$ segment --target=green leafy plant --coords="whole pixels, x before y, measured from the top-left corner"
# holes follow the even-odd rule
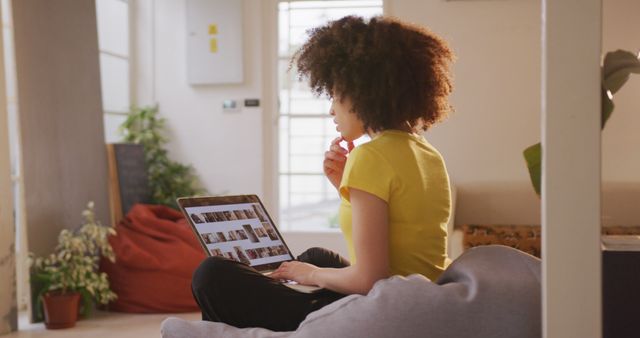
[[[166,205],[177,209],[176,199],[179,197],[199,195],[206,192],[199,187],[197,178],[192,167],[178,163],[169,159],[167,150],[163,146],[169,141],[164,137],[165,127],[165,119],[158,117],[158,106],[151,107],[134,107],[119,129],[124,136],[124,141],[143,145],[151,193],[151,203]]]
[[[104,257],[115,263],[115,255],[108,241],[108,236],[116,234],[115,228],[108,226],[104,226],[95,218],[94,203],[89,201],[86,210],[83,211],[84,223],[79,229],[73,230],[63,229],[58,236],[58,243],[53,253],[44,257],[35,257],[33,253],[29,253],[29,261],[31,268],[31,277],[33,282],[40,286],[36,294],[36,307],[38,316],[42,315],[42,296],[50,292],[62,294],[77,292],[81,294],[83,302],[81,312],[84,316],[89,315],[94,303],[107,304],[111,301],[116,299],[117,295],[111,290],[106,272],[99,272],[100,257]]]
[[[601,96],[602,101],[601,110],[601,128],[604,128],[614,109],[613,96],[627,81],[632,73],[640,74],[640,56],[624,50],[618,50],[606,54],[602,67]],[[540,142],[525,149],[523,153],[528,168],[531,181],[536,193],[540,196],[540,187],[542,156],[542,148]]]

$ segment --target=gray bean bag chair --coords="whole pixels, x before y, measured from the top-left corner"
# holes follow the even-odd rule
[[[500,338],[512,337],[517,338],[541,337],[541,307],[540,260],[513,248],[502,246],[485,246],[471,249],[454,261],[435,283],[418,274],[406,277],[394,276],[376,283],[367,296],[351,295],[308,315],[295,332],[275,332],[260,328],[250,328],[240,329],[221,323],[198,321],[187,321],[176,318],[168,318],[162,324],[161,330],[163,338],[251,337],[367,337]]]

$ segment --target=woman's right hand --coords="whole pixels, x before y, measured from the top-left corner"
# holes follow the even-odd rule
[[[341,136],[334,139],[331,143],[329,150],[325,152],[325,156],[323,164],[323,169],[325,174],[333,186],[338,189],[340,184],[346,163],[347,155],[354,147],[353,142],[348,142],[347,145],[348,149],[343,148],[339,143],[344,140]]]

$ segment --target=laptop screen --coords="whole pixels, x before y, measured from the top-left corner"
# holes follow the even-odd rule
[[[267,214],[259,201],[244,201],[240,203],[209,205],[205,205],[201,202],[191,206],[181,201],[181,206],[193,225],[203,245],[211,256],[220,256],[241,262],[254,267],[275,268],[279,262],[292,260],[293,258]],[[217,198],[211,197],[212,203]]]

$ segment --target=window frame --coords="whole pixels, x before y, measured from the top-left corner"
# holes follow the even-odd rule
[[[379,8],[380,12],[375,15],[381,15],[385,13],[384,0],[374,1],[369,0],[347,1],[353,4],[363,2],[357,6],[313,6],[313,3],[320,3],[320,1],[306,0],[278,0],[270,3],[276,7],[275,34],[275,66],[276,72],[273,83],[275,87],[277,102],[273,115],[275,127],[270,130],[275,135],[270,138],[275,145],[270,149],[276,150],[275,162],[272,167],[274,171],[267,179],[275,179],[276,183],[274,189],[273,197],[276,207],[274,211],[277,215],[281,229],[285,231],[338,231],[338,227],[331,227],[331,221],[336,215],[327,214],[327,225],[323,227],[305,228],[296,223],[291,217],[285,214],[285,207],[292,212],[304,206],[294,206],[292,199],[293,191],[291,181],[293,177],[309,176],[318,177],[326,181],[322,168],[322,164],[318,163],[320,172],[303,171],[294,171],[291,167],[292,148],[291,121],[300,119],[319,118],[323,120],[322,134],[313,136],[327,139],[326,121],[333,119],[329,114],[329,104],[327,104],[326,112],[320,113],[313,112],[301,114],[291,113],[292,96],[290,93],[295,92],[295,82],[292,82],[292,75],[280,73],[280,65],[289,61],[291,57],[292,48],[292,28],[297,28],[290,24],[286,26],[288,30],[287,37],[288,49],[286,54],[281,53],[280,37],[281,27],[280,19],[282,10],[281,4],[286,3],[299,5],[308,1],[310,6],[304,6],[304,9],[363,8]],[[337,212],[340,198],[328,181],[320,186],[320,191],[313,193],[319,195],[320,201],[312,204],[318,205],[325,203],[335,203],[335,211]],[[286,152],[286,169],[282,165],[283,148],[282,143],[282,119],[286,119]],[[282,90],[288,91],[286,106],[289,111],[283,111]],[[326,4],[333,2],[337,4],[348,2],[343,0],[321,1]],[[291,6],[286,10],[289,17],[286,22],[291,23]],[[332,193],[336,193],[336,200],[330,200],[327,196]],[[286,89],[281,88],[283,78]],[[281,181],[287,180],[286,185]],[[323,154],[326,148],[319,153]],[[284,192],[283,185],[287,186]],[[282,194],[287,194],[285,199]]]
[[[129,0],[94,0],[96,5],[96,20],[98,17],[98,1],[106,1],[121,2],[126,4],[128,28],[126,32],[128,40],[127,53],[126,55],[103,48],[100,43],[100,39],[98,39],[98,43],[99,59],[101,60],[103,55],[116,58],[120,60],[126,61],[127,67],[127,72],[126,76],[128,85],[128,105],[123,111],[109,109],[105,109],[104,95],[102,95],[102,108],[104,125],[105,141],[108,141],[107,118],[110,117],[126,118],[130,113],[130,107],[135,104],[135,91],[134,93],[135,88],[132,74],[134,74],[134,65],[133,58],[134,50],[133,31],[135,22],[133,12],[132,13],[134,7]],[[105,94],[104,91],[101,84],[101,94]],[[101,77],[102,79],[102,65],[100,65]]]

